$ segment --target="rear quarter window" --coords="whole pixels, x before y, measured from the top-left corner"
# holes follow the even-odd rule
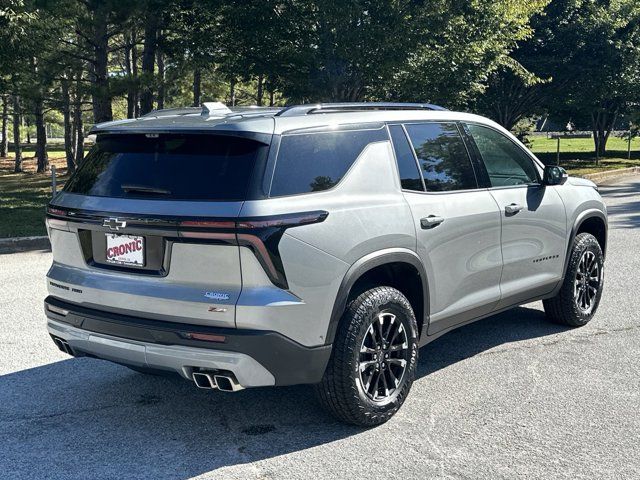
[[[384,128],[374,130],[364,130],[338,131],[284,135],[281,139],[270,191],[272,197],[301,194],[326,190],[337,185],[367,145],[374,142],[389,140]]]

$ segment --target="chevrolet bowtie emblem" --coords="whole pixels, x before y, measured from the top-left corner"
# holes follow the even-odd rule
[[[111,230],[113,230],[117,231],[121,229],[126,227],[127,223],[126,221],[122,221],[117,219],[118,218],[110,218],[108,219],[104,219],[103,222],[103,227],[107,227]]]

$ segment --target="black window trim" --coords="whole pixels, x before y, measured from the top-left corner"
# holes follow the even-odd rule
[[[395,168],[398,175],[399,184],[403,192],[426,193],[426,187],[423,176],[412,145],[408,137],[406,130],[402,124],[392,123],[387,123],[386,126],[392,149],[393,156],[395,161]],[[406,142],[409,147],[413,157],[415,166],[423,187],[423,191],[402,188],[402,177],[401,179],[396,146],[393,140],[390,129],[393,126],[399,126],[403,133]]]
[[[374,124],[379,128],[328,129],[306,132],[297,131],[294,133],[284,133],[279,135],[274,135],[274,142],[277,136],[277,147],[270,149],[274,152],[273,160],[269,159],[269,177],[267,199],[277,199],[319,194],[327,192],[331,192],[343,183],[344,179],[348,176],[362,154],[367,148],[374,144],[387,142],[390,140],[389,133],[384,123],[376,122]],[[374,141],[367,144],[345,172],[339,181],[335,185],[328,189],[319,191],[313,191],[284,195],[272,196],[271,191],[277,165],[282,138],[288,136],[305,135],[324,134],[332,132],[358,131],[376,131],[378,130],[385,131],[387,135],[387,139]]]
[[[498,190],[522,188],[529,188],[542,185],[542,173],[544,170],[544,164],[527,149],[515,142],[501,131],[492,126],[481,122],[465,120],[461,122],[465,135],[475,151],[478,158],[479,166],[482,170],[487,184],[486,188],[489,190]],[[488,172],[482,156],[472,135],[465,126],[474,125],[487,128],[499,134],[509,141],[521,151],[531,160],[537,175],[537,182],[516,185],[496,186],[492,186]]]
[[[482,186],[479,180],[476,162],[468,147],[465,136],[461,127],[459,120],[441,119],[422,120],[400,121],[387,122],[387,126],[400,125],[403,129],[404,133],[410,146],[422,180],[424,191],[410,190],[401,188],[402,192],[417,194],[442,195],[447,195],[484,190],[487,188]],[[422,173],[415,149],[406,130],[405,125],[420,125],[429,123],[441,123],[455,124],[464,145],[476,179],[477,188],[453,190],[447,191],[427,191]],[[397,170],[397,159],[394,150],[394,156]]]

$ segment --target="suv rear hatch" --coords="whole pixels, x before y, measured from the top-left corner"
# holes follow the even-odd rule
[[[235,327],[235,306],[242,288],[240,254],[236,232],[237,218],[257,170],[263,168],[269,144],[254,139],[227,135],[186,133],[174,134],[102,134],[77,171],[48,207],[47,222],[53,253],[53,264],[48,274],[48,287],[51,295],[66,301],[102,310],[176,322],[229,327]]]

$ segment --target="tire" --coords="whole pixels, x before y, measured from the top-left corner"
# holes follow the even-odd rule
[[[402,293],[394,288],[384,286],[370,289],[362,293],[354,300],[350,302],[339,324],[330,359],[322,381],[315,386],[316,395],[323,407],[340,420],[356,425],[369,427],[379,425],[390,419],[399,409],[408,395],[414,379],[418,356],[418,331],[416,319],[410,303]]]
[[[566,273],[561,289],[555,297],[542,301],[547,316],[550,320],[556,323],[573,327],[578,327],[586,324],[592,319],[596,312],[600,301],[604,284],[604,257],[600,245],[594,236],[588,233],[581,233],[575,237]],[[588,271],[588,275],[583,275],[584,271]]]

